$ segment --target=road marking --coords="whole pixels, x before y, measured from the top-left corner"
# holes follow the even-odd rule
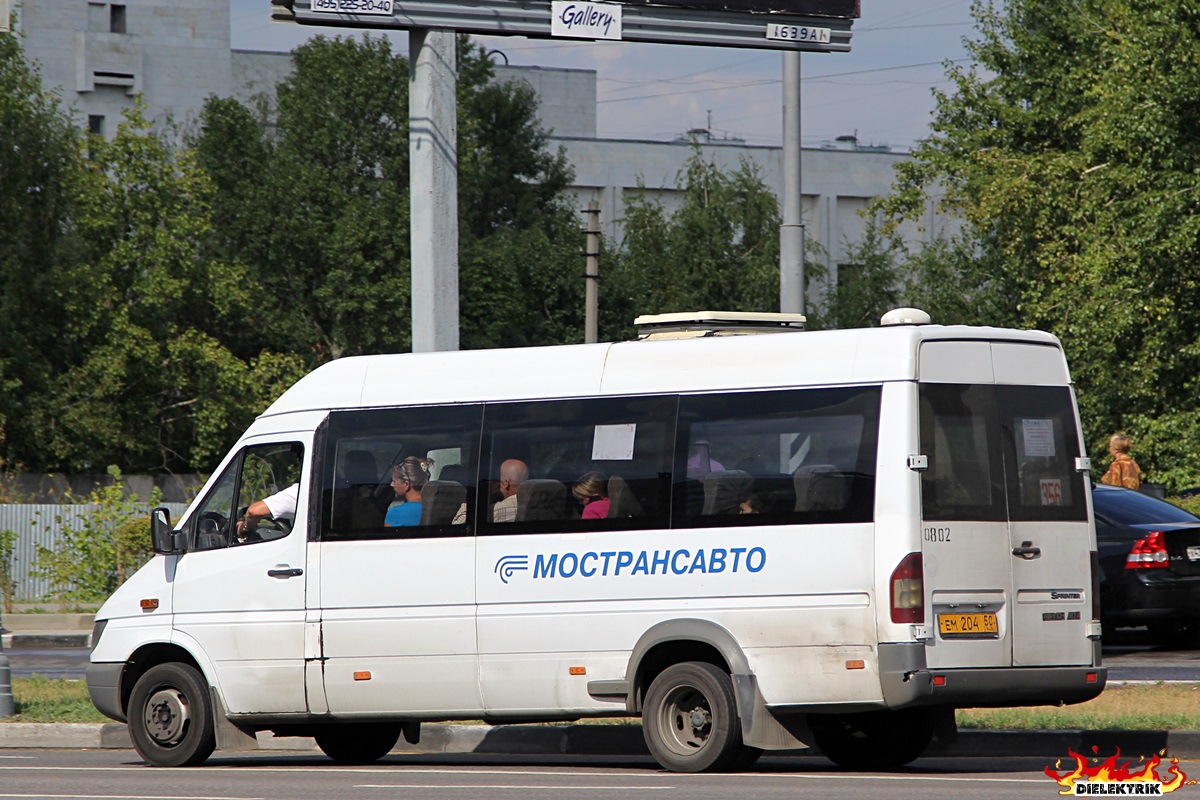
[[[174,776],[194,776],[202,779],[205,774],[224,772],[245,774],[248,769],[258,773],[364,774],[384,777],[408,775],[509,776],[629,778],[628,773],[606,772],[584,772],[560,768],[548,768],[544,770],[516,769],[473,769],[468,766],[453,768],[407,768],[401,765],[382,764],[374,768],[325,766],[297,767],[257,766],[253,764],[243,764],[235,767],[208,766],[185,768],[150,768],[145,766],[101,767],[36,766],[0,765],[0,772],[33,771],[71,771],[139,773],[151,777],[160,777],[168,771]],[[937,782],[999,783],[1044,783],[1045,779],[918,774],[875,775],[867,774],[794,771],[766,773],[736,773],[738,780],[761,779],[779,779],[871,781],[900,781],[927,780]],[[710,779],[719,775],[735,775],[731,772],[700,775],[649,772],[636,778],[684,781]],[[84,797],[75,795],[62,795],[62,797]],[[0,798],[15,796],[0,794]],[[203,800],[197,797],[184,800]]]
[[[22,793],[18,794],[0,794],[0,798],[43,798],[59,800],[193,800],[266,800],[263,798],[216,796],[166,796],[144,795],[132,796],[128,794],[116,795],[70,794],[39,794]]]
[[[441,790],[484,789],[507,790],[573,791],[584,790],[612,791],[613,789],[628,790],[675,790],[676,786],[597,786],[575,785],[490,784],[433,785],[427,784],[363,784],[352,787],[358,789],[408,789]]]

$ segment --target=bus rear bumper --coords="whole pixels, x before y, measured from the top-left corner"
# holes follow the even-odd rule
[[[894,709],[919,706],[996,707],[1073,704],[1090,700],[1103,692],[1108,671],[1103,666],[1039,666],[930,669],[925,662],[925,649],[923,644],[892,643],[879,645],[879,666],[885,704]],[[1094,663],[1099,663],[1099,652],[1094,655]]]

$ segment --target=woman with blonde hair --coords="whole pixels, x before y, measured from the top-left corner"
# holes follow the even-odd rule
[[[1116,486],[1137,490],[1141,485],[1141,469],[1130,455],[1131,441],[1129,436],[1123,433],[1115,433],[1110,438],[1108,448],[1113,460],[1108,470],[1101,479],[1101,483]]]
[[[575,498],[583,505],[582,519],[603,519],[607,517],[610,505],[607,486],[608,482],[606,476],[600,472],[593,471],[586,473],[573,485],[572,492]]]
[[[391,484],[398,498],[404,498],[403,504],[389,508],[385,518],[385,525],[389,527],[416,526],[420,525],[422,512],[421,493],[429,478],[429,472],[433,461],[415,456],[409,456],[399,463],[393,465]]]

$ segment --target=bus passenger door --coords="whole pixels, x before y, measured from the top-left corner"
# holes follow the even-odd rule
[[[473,500],[467,490],[474,485],[473,455],[477,452],[482,407],[465,406],[337,411],[330,414],[322,463],[319,541],[313,541],[320,563],[320,641],[328,713],[349,717],[381,715],[435,718],[478,718],[482,710],[477,673],[474,572],[475,542],[469,521]],[[406,505],[415,515],[395,517]]]

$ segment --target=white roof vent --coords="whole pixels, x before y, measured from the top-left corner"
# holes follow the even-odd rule
[[[807,319],[801,314],[747,312],[699,311],[638,316],[634,322],[638,329],[638,339],[684,338],[721,335],[732,335],[802,331]]]
[[[881,326],[902,325],[924,325],[931,324],[931,318],[929,314],[919,309],[906,307],[891,310],[882,316],[880,322]]]

